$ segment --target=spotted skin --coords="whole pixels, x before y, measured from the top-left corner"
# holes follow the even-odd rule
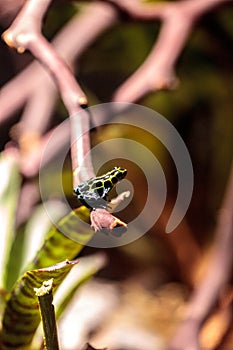
[[[120,181],[126,176],[127,170],[123,168],[118,167],[114,167],[114,169],[101,176],[96,177],[84,182],[80,184],[74,189],[74,193],[76,194],[78,198],[84,205],[92,210],[99,208],[108,208],[107,201],[107,196],[110,190]]]

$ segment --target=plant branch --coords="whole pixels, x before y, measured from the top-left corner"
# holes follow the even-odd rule
[[[71,118],[71,156],[72,160],[73,180],[73,188],[75,188],[78,184],[96,176],[93,167],[91,157],[90,137],[89,122],[89,116],[87,110],[83,110],[76,115]]]
[[[217,224],[214,251],[210,265],[205,277],[201,284],[197,287],[192,296],[189,304],[185,318],[171,342],[168,350],[185,350],[189,349],[196,350],[200,349],[198,338],[199,332],[201,327],[219,298],[220,293],[228,281],[231,273],[233,258],[232,252],[233,242],[233,165],[232,167],[228,184],[226,189],[222,207],[220,210],[219,216]]]
[[[114,24],[117,19],[117,11],[111,5],[102,3],[95,3],[85,6],[83,10],[72,18],[60,31],[56,36],[52,43],[57,53],[65,60],[69,67],[72,67],[74,63],[91,43],[105,30]],[[50,89],[55,87],[54,83],[50,76],[44,70],[36,61],[31,64],[8,83],[1,89],[0,100],[1,107],[0,114],[0,118],[1,122],[6,121],[9,117],[12,114],[26,103],[30,103],[33,98],[35,107],[33,111],[34,119],[38,120],[45,114],[42,112],[47,110],[48,101],[40,98],[38,103],[35,101],[38,94],[38,90],[42,89],[46,95]],[[31,118],[28,112],[29,118],[25,116],[25,121]],[[48,119],[47,115],[43,118]],[[57,97],[57,92],[56,95],[53,100]],[[51,102],[51,95],[49,100]],[[41,130],[38,125],[39,131]]]
[[[229,0],[209,0],[205,1],[199,0],[193,0],[150,4],[144,4],[140,1],[136,0],[111,0],[111,2],[127,13],[129,16],[138,20],[162,20],[161,29],[157,40],[147,58],[134,74],[127,79],[115,92],[113,96],[113,101],[135,102],[151,92],[163,89],[175,89],[178,83],[178,80],[175,74],[175,65],[178,59],[190,33],[197,19],[201,17],[206,12],[211,10],[215,7],[227,2]]]
[[[97,3],[96,6],[104,6],[109,16],[99,16],[99,20],[94,21],[92,12],[92,27],[88,29],[89,35],[83,29],[83,40],[78,36],[79,50],[67,51],[67,64],[72,65],[74,60],[88,44],[79,44],[86,41],[90,43],[98,34],[117,20],[118,16],[116,9],[118,7],[127,13],[131,18],[139,20],[161,20],[162,24],[159,36],[149,56],[141,66],[114,94],[113,101],[122,101],[133,102],[143,97],[151,91],[162,89],[173,89],[177,84],[177,79],[174,72],[176,62],[197,19],[207,11],[228,1],[226,0],[208,0],[204,2],[200,0],[191,0],[172,3],[168,2],[159,4],[144,4],[136,0],[110,0],[101,4]],[[31,0],[26,3],[8,30],[2,36],[9,46],[14,47],[20,52],[28,49],[48,70],[55,79],[62,98],[70,116],[76,115],[78,118],[71,118],[71,129],[72,133],[71,144],[71,152],[73,175],[73,182],[74,188],[80,182],[95,176],[91,160],[89,132],[89,112],[81,109],[87,105],[87,100],[83,92],[77,83],[74,76],[59,52],[57,53],[53,47],[41,34],[41,26],[42,20],[51,0]],[[27,105],[24,122],[28,119],[38,104],[39,98],[43,97],[43,86],[42,82],[37,96],[36,83],[33,88],[33,96]],[[28,91],[18,103],[26,102],[31,92],[29,88]],[[39,132],[45,128],[46,123],[37,123]],[[60,47],[67,47],[67,40],[59,43]],[[48,113],[50,114],[54,107],[54,101],[50,106]],[[95,27],[93,23],[99,23],[97,30],[89,30]],[[52,100],[56,100],[56,90],[52,94]],[[46,104],[51,103],[48,98]],[[27,143],[31,136],[26,139]],[[44,115],[46,118],[46,107]],[[82,28],[87,28],[83,24]],[[69,42],[73,42],[72,38]]]
[[[39,0],[32,0],[26,2],[24,6],[8,30],[5,31],[2,36],[6,43],[11,47],[15,47],[19,53],[23,53],[27,49],[45,66],[55,79],[59,88],[63,100],[68,110],[70,115],[76,113],[80,108],[80,106],[87,105],[87,100],[85,95],[73,76],[65,62],[62,59],[56,52],[52,46],[44,37],[41,33],[41,26],[43,17],[51,1],[52,0],[37,1]]]
[[[32,147],[32,139],[35,146],[35,140],[38,140],[37,147],[41,143],[38,137],[43,133],[47,126],[55,104],[57,94],[57,90],[50,78],[37,62],[34,62],[14,79],[3,88],[0,97],[1,106],[0,117],[2,121],[23,104],[26,103],[22,117],[15,133],[19,135],[19,143],[21,148],[24,152],[24,159],[32,158],[32,162],[23,162],[22,168],[26,176],[31,176],[36,173],[38,168],[40,155],[36,151],[36,147]],[[58,34],[55,38],[53,42],[54,47],[59,55],[61,55],[68,65],[72,67],[74,62],[102,31],[115,23],[117,19],[117,12],[111,5],[102,3],[95,3],[90,5],[85,6],[81,13],[77,14]],[[91,163],[91,159],[84,155],[89,153],[90,145],[88,133],[80,139],[81,132],[88,124],[88,114],[83,119],[83,125],[78,126],[79,132],[76,136],[72,131],[72,165],[74,172],[74,188],[78,182],[86,180],[95,175]],[[76,120],[75,124],[71,119],[71,130],[76,129],[76,123],[80,124],[81,121]],[[69,96],[70,90],[65,87],[62,88]],[[82,168],[81,173],[79,178],[80,169],[79,162]],[[78,139],[79,144],[76,144],[76,139]],[[13,103],[9,104],[10,99]],[[33,123],[31,117],[33,114]],[[15,98],[11,99],[14,94]],[[22,86],[26,87],[23,90]],[[38,147],[39,151],[42,148]]]
[[[57,333],[57,328],[53,303],[53,296],[52,292],[53,284],[53,279],[48,280],[43,282],[41,288],[35,288],[35,292],[38,299],[43,327],[44,333],[44,344],[47,350],[59,350],[58,340]]]
[[[74,76],[64,61],[56,52],[52,46],[44,37],[41,33],[41,24],[43,16],[51,0],[47,0],[42,2],[37,0],[33,0],[27,2],[8,30],[3,33],[3,38],[10,47],[15,47],[21,54],[26,49],[30,50],[35,57],[46,67],[55,79],[65,105],[68,111],[70,116],[77,114],[82,109],[79,107],[85,107],[87,104],[87,99],[76,81]],[[77,179],[76,172],[82,162],[87,169],[87,176],[85,180],[93,176],[94,173],[91,160],[90,152],[87,152],[87,156],[83,151],[90,150],[89,132],[82,137],[81,133],[81,150],[74,146],[76,143],[76,136],[80,138],[80,134],[79,134],[72,138],[71,143],[72,145],[71,150],[72,166],[74,173],[73,179],[74,181],[74,186],[76,186]],[[86,123],[89,124],[89,116],[86,112]],[[79,124],[82,124],[79,119]],[[74,126],[71,123],[71,128]]]
[[[41,21],[50,1],[46,1],[37,10],[36,4],[38,0],[33,0],[26,4],[9,29],[3,34],[3,38],[9,46],[16,47],[19,52],[24,52],[25,49],[29,49],[36,58],[48,68],[50,73],[54,76],[62,97],[71,117],[70,121],[71,129],[71,153],[73,176],[73,189],[80,183],[87,180],[95,176],[91,156],[90,148],[89,117],[89,113],[87,109],[83,110],[79,107],[86,107],[87,101],[81,90],[76,82],[74,77],[64,62],[47,41],[40,32],[41,26]],[[116,225],[127,226],[118,219],[112,216],[108,211],[105,210],[100,212],[96,210],[95,215],[91,215],[92,226],[97,229],[106,228],[112,230]]]

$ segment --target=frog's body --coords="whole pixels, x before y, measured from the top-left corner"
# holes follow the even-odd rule
[[[126,176],[127,170],[123,168],[118,167],[114,167],[114,169],[103,175],[91,179],[80,184],[74,189],[74,193],[76,194],[78,198],[84,205],[94,211],[96,208],[107,208],[107,196],[110,190],[121,180]]]

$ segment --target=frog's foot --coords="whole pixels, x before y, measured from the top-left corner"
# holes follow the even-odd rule
[[[92,228],[96,231],[106,230],[111,231],[115,228],[118,227],[122,227],[126,228],[127,226],[128,225],[116,217],[114,216],[105,209],[99,208],[95,209],[97,210],[92,210],[90,215],[91,219],[91,224]]]

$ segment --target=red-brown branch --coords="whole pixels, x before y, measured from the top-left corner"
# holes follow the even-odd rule
[[[117,11],[111,5],[102,3],[94,3],[90,5],[86,5],[82,12],[74,16],[60,31],[56,36],[52,43],[57,53],[65,60],[69,67],[72,67],[74,63],[82,54],[89,45],[105,30],[116,23],[117,17]],[[36,107],[33,112],[34,119],[49,119],[48,114],[44,116],[44,112],[47,106],[50,111],[51,107],[49,101],[54,101],[57,97],[51,98],[47,101],[39,99],[38,90],[43,90],[45,94],[49,93],[49,90],[53,89],[57,90],[52,79],[36,61],[25,69],[8,83],[1,89],[0,100],[1,109],[0,112],[0,118],[1,122],[6,121],[8,117],[33,98]],[[39,133],[44,131],[39,124],[37,129]],[[30,120],[30,114],[24,118]],[[40,101],[35,102],[36,98]]]
[[[47,68],[50,74],[54,77],[63,100],[71,118],[71,154],[73,174],[73,186],[76,187],[79,183],[95,176],[92,163],[90,148],[89,125],[89,111],[80,108],[87,106],[87,101],[85,96],[65,62],[48,42],[41,33],[41,22],[44,14],[51,0],[46,0],[37,7],[39,0],[33,0],[27,2],[9,29],[3,34],[3,38],[9,46],[17,48],[18,52],[22,53],[27,49]],[[92,220],[92,226],[98,229],[105,228],[111,230],[117,225],[126,225],[119,220],[112,216],[108,211],[104,210],[100,212],[96,211],[94,216],[95,220]]]
[[[201,0],[192,0],[170,3],[147,5],[135,0],[111,0],[110,3],[113,3],[128,13],[130,17],[142,20],[151,20],[158,19],[162,21],[162,27],[157,41],[148,57],[142,65],[116,92],[113,99],[115,101],[123,101],[132,102],[139,99],[151,91],[167,88],[173,88],[177,82],[174,71],[174,67],[178,57],[196,20],[208,10],[227,1],[228,0],[208,0],[204,2]],[[3,35],[4,40],[8,43],[9,46],[16,47],[19,52],[23,52],[26,49],[30,50],[35,57],[49,70],[50,74],[54,77],[63,100],[71,116],[76,114],[87,104],[87,100],[83,92],[77,83],[72,73],[61,57],[41,34],[41,25],[42,19],[51,1],[52,0],[32,0],[25,3],[23,8],[11,26]],[[73,133],[71,150],[72,154],[72,164],[74,175],[74,187],[78,181],[86,180],[94,175],[93,167],[91,162],[89,133],[83,132],[88,129],[88,122],[89,116],[87,112],[80,113],[86,116],[81,118],[79,127],[73,120],[71,125]],[[117,18],[116,11],[112,8],[112,15],[113,23]],[[38,104],[38,99],[32,100],[32,108]],[[26,93],[23,97],[24,103],[28,95]],[[94,38],[96,34],[88,36]],[[27,108],[30,112],[30,103]],[[100,23],[104,23],[102,17]]]
[[[6,118],[23,104],[26,103],[21,120],[17,128],[17,132],[21,148],[25,151],[23,159],[28,159],[28,166],[27,161],[23,162],[22,168],[26,176],[33,176],[38,170],[40,156],[29,140],[37,140],[46,129],[56,101],[57,94],[57,90],[53,82],[50,77],[37,62],[34,62],[3,88],[1,92],[0,99],[1,108],[0,117],[2,121]],[[74,62],[102,31],[111,26],[117,21],[117,12],[111,5],[102,3],[96,3],[85,6],[82,12],[76,15],[58,34],[52,42],[56,51],[66,62],[71,67]],[[84,134],[83,139],[79,139],[79,146],[73,142],[75,138],[73,132],[72,148],[72,164],[74,172],[74,188],[79,183],[95,175],[90,164],[90,159],[84,155],[89,153],[89,136]],[[44,149],[39,146],[40,142],[37,145],[39,150]],[[81,174],[78,163],[82,167]],[[60,140],[59,145],[65,143]],[[67,87],[62,87],[65,91]],[[81,152],[86,149],[86,153]],[[47,159],[51,159],[49,154]],[[80,143],[83,143],[80,149]],[[12,103],[8,104],[11,99]],[[88,122],[85,119],[84,123]]]
[[[8,45],[17,48],[18,52],[22,53],[27,49],[48,69],[50,74],[54,77],[57,84],[63,100],[66,106],[70,116],[74,115],[80,111],[82,106],[87,106],[87,99],[76,81],[74,76],[64,61],[56,52],[52,46],[44,37],[41,33],[41,23],[44,15],[51,0],[47,0],[42,2],[37,0],[33,0],[29,2],[26,2],[23,8],[10,27],[2,36]],[[94,173],[91,161],[91,157],[88,152],[86,157],[83,151],[90,148],[89,133],[88,133],[83,137],[81,137],[82,148],[77,151],[77,147],[72,147],[71,151],[72,155],[72,166],[74,171],[75,172],[84,159],[87,159],[87,174],[89,170],[88,178],[92,177]],[[74,173],[74,185],[76,184],[77,178],[76,174]],[[86,122],[89,123],[89,116],[86,112]],[[76,141],[75,137],[72,141],[72,146]]]
[[[159,19],[161,22],[161,29],[157,40],[147,58],[134,74],[129,77],[116,91],[113,96],[113,101],[135,102],[151,92],[163,89],[172,89],[177,86],[178,80],[175,74],[175,65],[180,55],[190,33],[197,19],[201,17],[205,12],[209,11],[215,7],[227,2],[229,0],[209,0],[205,1],[199,0],[193,0],[174,2],[170,2],[151,4],[144,4],[140,1],[136,0],[111,0],[111,2],[118,6],[130,16],[138,20],[155,20]]]
[[[24,6],[8,30],[4,32],[2,36],[6,43],[11,47],[15,47],[19,53],[23,53],[27,49],[47,68],[50,74],[52,74],[56,81],[63,100],[68,110],[70,115],[75,114],[80,108],[80,106],[87,104],[86,96],[76,81],[70,70],[64,61],[56,52],[52,46],[44,37],[41,33],[41,25],[43,17],[51,1],[52,0],[37,1],[39,0],[32,0],[26,2]]]
[[[220,211],[217,225],[214,251],[210,265],[206,275],[201,284],[197,287],[192,296],[187,310],[185,318],[171,342],[169,349],[172,350],[200,350],[199,338],[199,334],[201,327],[218,300],[223,289],[230,277],[232,270],[233,256],[232,252],[233,244],[233,165],[232,167],[228,184],[226,189],[225,196],[222,207]]]

